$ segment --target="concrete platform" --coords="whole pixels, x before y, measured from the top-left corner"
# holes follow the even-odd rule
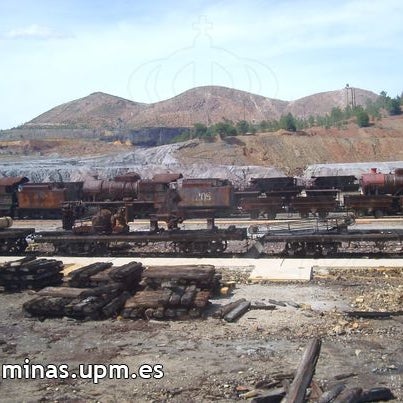
[[[200,258],[155,258],[91,257],[47,257],[53,258],[63,261],[65,268],[63,272],[66,275],[72,271],[89,264],[96,262],[112,262],[115,267],[133,261],[141,262],[144,266],[159,265],[168,265],[209,264],[219,267],[227,268],[233,270],[243,270],[248,269],[252,271],[249,278],[250,282],[269,281],[309,281],[314,274],[326,274],[327,269],[334,269],[341,270],[354,268],[356,269],[377,268],[402,268],[403,272],[403,259],[273,259],[256,259]],[[0,264],[7,261],[19,260],[22,257],[10,256],[0,256]]]

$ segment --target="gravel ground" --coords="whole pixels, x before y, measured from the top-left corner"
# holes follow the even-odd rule
[[[118,318],[99,322],[82,322],[64,318],[41,321],[24,316],[21,304],[34,296],[32,291],[15,294],[0,294],[0,355],[2,364],[23,364],[28,357],[31,364],[68,364],[70,370],[77,370],[79,364],[127,364],[131,371],[137,371],[141,364],[162,364],[164,377],[160,379],[102,379],[96,384],[89,379],[1,379],[2,402],[28,401],[160,402],[164,401],[181,402],[238,401],[259,382],[288,377],[295,369],[309,340],[314,337],[322,338],[322,347],[315,377],[319,386],[326,388],[336,383],[339,376],[349,386],[373,387],[384,386],[391,388],[398,401],[403,401],[403,347],[402,316],[381,320],[350,319],[341,313],[346,310],[401,310],[403,302],[403,279],[401,270],[375,271],[336,271],[305,284],[297,283],[246,284],[246,274],[228,271],[223,273],[226,279],[236,278],[238,284],[232,295],[224,299],[213,300],[207,316],[202,320],[159,322],[132,321]],[[256,302],[269,304],[268,299],[298,303],[301,308],[277,306],[275,311],[250,310],[235,323],[228,323],[210,316],[217,306],[241,297]]]
[[[1,402],[29,401],[54,402],[211,402],[229,402],[243,400],[243,396],[260,384],[290,378],[298,363],[309,340],[316,336],[322,338],[322,347],[315,378],[321,388],[326,389],[339,382],[366,388],[384,385],[392,389],[397,401],[403,401],[403,316],[395,316],[385,320],[351,319],[342,313],[347,310],[403,310],[403,269],[355,270],[331,270],[324,277],[319,272],[310,283],[281,283],[247,284],[248,270],[240,271],[218,268],[223,273],[223,279],[237,282],[236,288],[229,297],[213,300],[205,318],[191,321],[134,321],[117,318],[98,322],[92,321],[82,322],[64,318],[41,321],[24,316],[22,304],[33,297],[33,291],[12,294],[0,293],[0,359],[2,364],[25,364],[28,358],[31,364],[54,365],[67,364],[71,372],[77,372],[79,365],[87,364],[126,364],[131,372],[138,372],[142,364],[163,365],[163,379],[101,379],[95,384],[92,379],[0,379]],[[250,310],[234,324],[210,317],[212,312],[220,305],[239,298],[245,298],[253,302],[268,304],[270,299],[286,302],[286,306],[277,306],[276,310]],[[60,225],[60,221],[20,222],[16,226],[35,227],[39,229],[57,229]],[[290,305],[290,301],[300,304],[298,309]]]

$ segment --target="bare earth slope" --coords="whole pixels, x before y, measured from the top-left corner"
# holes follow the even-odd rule
[[[98,92],[83,98],[60,105],[40,115],[23,126],[24,128],[37,127],[62,127],[100,129],[133,129],[143,127],[189,127],[198,122],[209,125],[227,119],[236,122],[240,120],[257,121],[278,119],[282,114],[292,112],[295,116],[304,117],[329,113],[334,106],[346,107],[347,95],[345,89],[320,93],[289,102],[265,97],[230,88],[214,86],[206,86],[192,89],[167,100],[150,104],[139,103],[118,97]],[[359,89],[355,89],[357,105],[365,103],[367,99],[376,99],[377,95],[369,91]]]
[[[188,177],[206,176],[225,177],[236,182],[250,176],[277,175],[280,170],[285,174],[301,174],[307,165],[319,164],[388,161],[403,161],[403,116],[384,118],[367,128],[359,128],[353,122],[343,129],[312,128],[305,132],[292,133],[284,131],[273,133],[259,133],[255,135],[231,137],[210,142],[195,140],[145,149],[118,142],[111,143],[89,139],[0,141],[0,175],[5,176],[26,175],[33,179],[34,171],[38,181],[57,181],[61,174],[64,180],[79,180],[91,174],[98,174],[103,177],[110,177],[131,170],[138,171],[144,177],[150,177],[154,174],[167,171],[182,172]]]
[[[403,161],[403,117],[386,118],[368,128],[358,128],[355,124],[351,124],[345,129],[334,129],[314,128],[304,132],[291,133],[284,131],[273,133],[262,133],[251,136],[240,136],[211,143],[192,142],[178,151],[179,155],[178,159],[185,164],[190,164],[198,159],[213,163],[219,161],[224,164],[273,166],[288,174],[299,174],[307,165],[319,163],[338,163],[376,161]]]

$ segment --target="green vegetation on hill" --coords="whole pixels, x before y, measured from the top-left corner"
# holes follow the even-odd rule
[[[281,116],[279,120],[264,120],[258,123],[241,120],[235,123],[233,121],[225,119],[221,122],[208,126],[201,123],[194,124],[193,128],[186,132],[174,138],[171,142],[177,142],[195,138],[210,140],[218,136],[222,138],[233,136],[249,134],[253,134],[257,132],[274,132],[281,129],[293,132],[314,127],[323,127],[327,128],[334,127],[341,129],[347,125],[353,118],[359,127],[368,127],[371,121],[379,120],[386,114],[391,116],[401,114],[401,106],[403,103],[403,94],[394,98],[389,97],[384,90],[382,91],[376,101],[369,100],[365,107],[359,106],[354,107],[348,106],[343,109],[339,107],[334,107],[329,114],[318,116],[311,115],[307,118],[300,118],[294,117],[291,113]]]

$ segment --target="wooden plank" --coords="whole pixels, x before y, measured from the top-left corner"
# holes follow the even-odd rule
[[[346,385],[341,383],[336,385],[327,391],[326,391],[322,394],[318,400],[318,403],[328,403],[330,402],[338,396],[346,387]]]
[[[305,399],[306,391],[310,384],[312,380],[314,374],[317,361],[319,357],[321,345],[320,339],[315,338],[310,341],[307,346],[304,353],[296,372],[296,374],[291,384],[288,392],[284,400],[288,403],[303,403]]]
[[[368,390],[364,390],[361,395],[359,401],[360,403],[363,402],[385,401],[387,401],[395,399],[395,397],[389,388],[385,387],[375,387],[377,388],[372,388]]]
[[[224,316],[224,320],[228,322],[232,322],[236,320],[249,310],[250,305],[250,301],[246,301],[242,302]]]
[[[44,288],[38,292],[38,295],[43,296],[61,297],[68,298],[76,298],[83,297],[91,295],[91,289],[82,288],[64,287],[54,287],[50,286]]]
[[[380,319],[387,318],[393,316],[401,316],[403,315],[403,311],[399,310],[401,311],[352,311],[344,312],[347,316],[356,318],[375,319]]]
[[[360,402],[360,398],[362,393],[362,388],[356,387],[357,388],[353,388],[345,389],[335,400],[334,398],[333,403],[356,403]]]
[[[212,316],[215,318],[222,318],[236,307],[242,302],[245,302],[246,300],[244,297],[233,302],[231,302],[225,305],[220,307],[217,311],[214,312]]]

